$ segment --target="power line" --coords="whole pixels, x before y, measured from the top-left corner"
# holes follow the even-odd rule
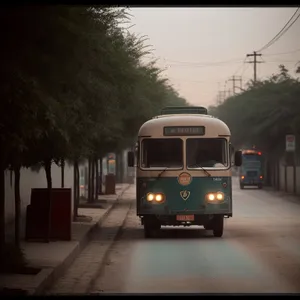
[[[236,75],[243,66],[244,68],[247,58],[248,57],[246,57],[243,62],[242,65],[240,65],[236,71],[235,70],[234,75]]]
[[[179,61],[175,60],[163,59],[165,61],[177,63],[183,64],[198,65],[206,65],[223,63],[238,62],[242,60],[242,58],[241,58],[232,59],[232,60],[217,62],[211,62],[207,63],[201,62],[189,62]],[[264,56],[269,56],[284,55],[299,52],[300,50],[300,48],[291,51],[285,52],[276,53],[264,54]],[[154,55],[150,56],[148,55],[144,55],[144,57],[154,59],[155,57]],[[240,65],[239,69],[241,67]],[[245,62],[244,60],[243,63]]]
[[[275,53],[268,54],[264,54],[264,56],[272,56],[283,55],[299,52],[300,50],[300,49],[298,49],[291,51],[287,52]]]
[[[255,52],[261,52],[269,47],[273,44],[285,33],[286,33],[297,20],[299,18],[300,14],[298,15],[294,21],[290,24],[289,24],[294,17],[297,13],[299,9],[298,7],[297,9],[292,16],[285,25],[268,43],[259,50]]]
[[[248,69],[249,65],[249,64],[245,66],[244,64],[245,68],[244,66],[243,70],[241,74],[241,78],[242,77],[247,69]]]
[[[203,66],[219,64],[224,64],[229,63],[238,62],[242,60],[242,58],[234,58],[236,59],[227,60],[227,61],[209,62],[195,62],[179,61],[167,59],[163,59],[164,61],[176,63],[190,65],[196,65]]]

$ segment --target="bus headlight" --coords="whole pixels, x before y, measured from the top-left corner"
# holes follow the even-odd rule
[[[160,193],[148,193],[146,198],[148,202],[152,202],[154,201],[158,203],[160,203],[164,202],[165,198],[164,194]]]
[[[207,195],[208,200],[210,201],[214,201],[215,199],[215,195],[211,193]]]
[[[222,201],[220,200],[224,200],[224,194],[222,192],[218,192],[216,195],[217,200]]]
[[[164,201],[163,200],[163,195],[161,194],[156,194],[155,197],[155,201],[160,202]]]
[[[150,193],[148,194],[147,195],[147,201],[149,201],[150,202],[154,200],[155,196],[154,194]]]
[[[217,192],[215,193],[208,193],[206,196],[207,201],[210,202],[216,202],[224,200],[224,193],[222,192]]]

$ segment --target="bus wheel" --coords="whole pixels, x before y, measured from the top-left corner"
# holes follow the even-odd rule
[[[219,216],[215,216],[214,219],[213,231],[213,235],[216,237],[222,237],[223,233],[224,225],[224,219],[223,215]]]
[[[149,238],[156,237],[161,227],[161,224],[150,219],[145,219],[144,222],[144,234],[145,238]]]

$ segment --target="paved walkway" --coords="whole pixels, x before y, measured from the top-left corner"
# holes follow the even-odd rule
[[[294,203],[299,203],[300,201],[300,195],[296,195],[292,193],[288,193],[284,191],[278,191],[273,188],[275,187],[269,186],[265,186],[264,185],[263,190],[269,193],[273,196],[276,197],[280,197],[287,201],[296,202]],[[233,180],[238,181],[238,176],[233,176]],[[254,189],[257,187],[253,187]]]
[[[29,266],[42,268],[42,271],[35,275],[4,275],[0,274],[0,290],[4,288],[25,290],[29,294],[38,294],[47,286],[51,285],[70,265],[88,242],[88,236],[97,226],[101,224],[101,220],[109,211],[117,199],[129,188],[130,184],[117,184],[116,189],[116,195],[107,195],[99,196],[99,199],[102,204],[102,208],[99,208],[99,204],[94,207],[86,208],[79,208],[79,215],[90,217],[81,219],[85,221],[73,222],[72,227],[72,241],[56,241],[48,243],[27,242],[23,241],[22,246]]]

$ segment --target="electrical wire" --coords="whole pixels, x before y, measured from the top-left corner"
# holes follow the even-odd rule
[[[264,54],[264,56],[274,56],[283,55],[295,53],[300,51],[300,49],[298,49],[291,51],[287,52],[275,53],[268,54]]]
[[[242,60],[242,58],[234,58],[236,59],[226,60],[228,61],[211,62],[190,62],[178,61],[174,60],[164,59],[164,61],[182,64],[191,65],[203,66],[214,65],[230,63],[235,62]]]
[[[270,47],[273,44],[290,29],[293,24],[297,21],[300,15],[300,14],[298,15],[294,21],[290,24],[289,24],[294,17],[300,9],[299,6],[292,16],[280,31],[264,46],[259,50],[255,52],[261,52],[266,49]]]

